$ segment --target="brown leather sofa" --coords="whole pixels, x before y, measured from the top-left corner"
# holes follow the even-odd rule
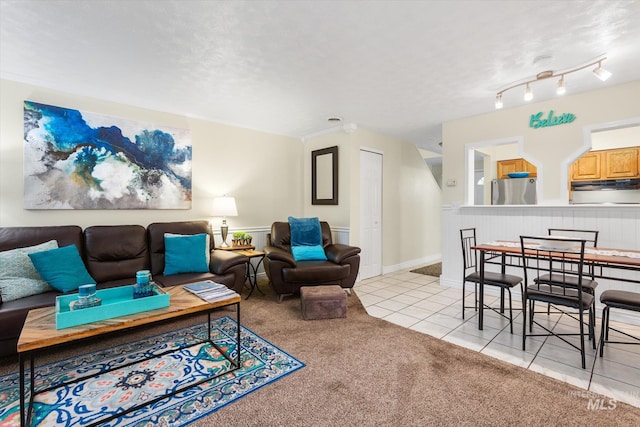
[[[164,287],[204,280],[212,280],[224,284],[240,294],[245,282],[248,257],[229,251],[214,250],[214,240],[208,221],[153,223],[146,228],[139,225],[92,226],[83,230],[77,226],[9,227],[0,227],[0,251],[36,245],[51,240],[57,240],[59,248],[75,243],[88,271],[98,284],[99,289],[131,284],[135,282],[136,270],[150,270],[154,282]],[[211,248],[210,273],[189,273],[164,276],[164,236],[166,232],[177,234],[195,234],[206,233],[210,235]],[[0,296],[0,356],[15,354],[18,337],[27,314],[32,309],[55,305],[56,296],[62,294],[56,290],[3,303]]]
[[[264,249],[265,257],[263,262],[265,271],[275,292],[279,295],[280,300],[287,295],[299,294],[300,287],[312,285],[337,284],[350,291],[354,285],[359,270],[361,249],[357,247],[333,243],[330,226],[327,222],[321,221],[323,245],[327,259],[326,261],[301,261],[296,263],[291,252],[291,240],[289,222],[276,222],[272,224],[271,233],[267,235],[267,244]]]

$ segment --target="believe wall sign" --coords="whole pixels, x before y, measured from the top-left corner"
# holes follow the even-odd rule
[[[573,113],[564,113],[558,116],[554,115],[554,111],[550,110],[547,116],[543,118],[543,112],[539,112],[536,114],[532,114],[530,117],[529,127],[534,128],[540,128],[553,126],[570,123],[574,121],[576,117]]]

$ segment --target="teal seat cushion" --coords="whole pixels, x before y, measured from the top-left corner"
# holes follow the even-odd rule
[[[311,246],[292,246],[291,248],[293,257],[296,262],[300,261],[311,260],[327,260],[324,249],[321,245],[315,245]]]
[[[52,287],[62,292],[68,292],[77,290],[80,285],[89,284],[97,284],[87,271],[75,245],[71,245],[60,248],[54,249],[28,254],[36,269],[42,278]]]
[[[172,275],[184,273],[202,273],[209,272],[210,250],[210,236],[206,233],[191,235],[182,235],[165,233],[165,260],[164,275]]]

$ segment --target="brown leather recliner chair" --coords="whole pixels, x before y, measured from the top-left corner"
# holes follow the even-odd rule
[[[296,263],[291,252],[291,240],[289,222],[276,222],[272,224],[271,233],[267,235],[267,244],[264,248],[265,255],[264,262],[264,268],[272,286],[281,301],[284,296],[298,294],[301,286],[337,284],[349,291],[354,286],[360,263],[360,248],[332,242],[331,229],[327,222],[321,221],[323,244],[327,261],[300,261]]]

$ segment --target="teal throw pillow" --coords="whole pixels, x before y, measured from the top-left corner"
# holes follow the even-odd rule
[[[70,245],[61,248],[28,254],[36,269],[40,275],[49,285],[62,292],[68,292],[77,290],[80,285],[87,284],[97,284],[87,271],[75,245]]]
[[[300,261],[311,260],[327,260],[323,247],[319,245],[315,245],[313,246],[291,246],[292,254],[296,262]]]
[[[210,237],[207,233],[191,235],[182,235],[165,233],[165,262],[164,275],[173,275],[183,273],[204,273],[209,272],[210,250]]]
[[[322,245],[322,233],[320,223],[318,217],[308,218],[300,218],[288,217],[288,221],[290,226],[291,242],[291,246],[296,246],[305,245],[307,246]]]

